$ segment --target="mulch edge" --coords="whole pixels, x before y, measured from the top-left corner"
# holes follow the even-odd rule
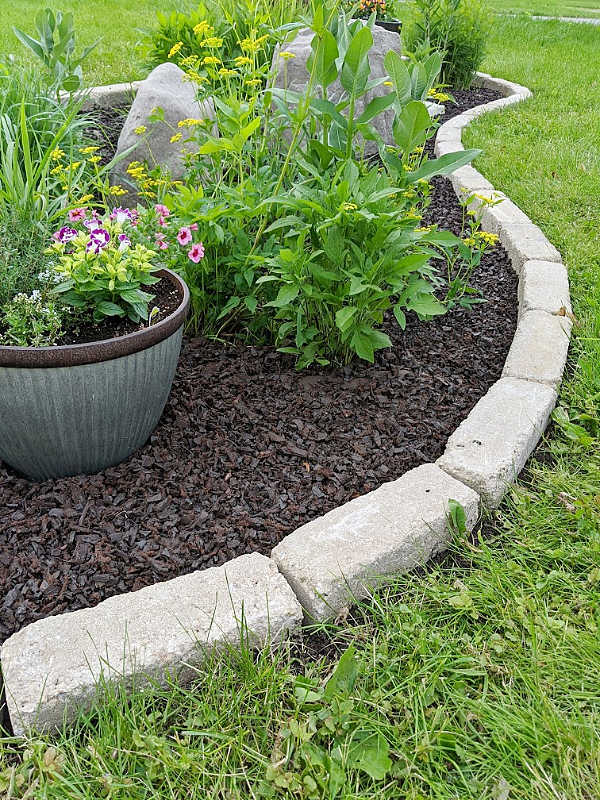
[[[370,580],[416,567],[443,549],[448,539],[448,500],[459,498],[465,504],[467,530],[472,531],[483,508],[495,507],[518,474],[544,432],[556,399],[556,392],[565,364],[571,328],[568,315],[547,311],[557,302],[557,287],[551,283],[544,287],[543,309],[522,313],[502,376],[451,436],[443,456],[436,464],[424,464],[363,497],[351,501],[289,534],[273,551],[270,559],[311,620],[343,616],[352,602],[368,596]],[[59,672],[48,678],[51,667],[47,658],[29,658],[25,668],[13,668],[15,653],[27,643],[33,652],[62,647],[55,637],[45,640],[58,618],[50,617],[28,625],[5,641],[0,653],[9,713],[16,732],[53,726],[59,701],[62,718],[72,719],[82,706],[69,700],[69,692],[56,692],[65,673],[80,666],[81,654],[69,648],[69,659],[62,658]],[[560,256],[540,231],[510,200],[506,199],[485,211],[482,228],[498,234],[520,279],[519,302],[521,313],[525,301],[520,287],[540,262],[563,267]],[[527,393],[538,413],[529,435],[512,442],[514,463],[506,481],[506,454],[494,453],[489,431],[498,420],[503,421],[508,439],[514,439],[515,420],[507,411],[501,390],[490,406],[489,394],[506,384],[507,376]],[[461,130],[479,115],[520,102],[532,95],[528,88],[478,72],[478,84],[502,92],[504,98],[477,107],[441,125],[436,140],[436,156],[462,148]],[[59,615],[62,630],[76,632],[79,619],[85,619],[85,630],[77,630],[78,636],[89,637],[116,618],[125,621],[134,591],[110,598],[83,614],[77,611]],[[486,439],[496,461],[484,464],[474,459],[461,470],[450,462],[460,431],[479,431],[482,450]],[[264,613],[269,617],[268,582],[258,576],[251,597],[232,600],[227,615],[244,638],[245,601],[256,604],[257,596],[264,597]],[[491,184],[470,166],[457,171],[451,180],[456,194],[490,191]],[[128,620],[126,649],[132,654],[161,646],[149,641],[143,624],[136,627]],[[85,102],[104,105],[123,96],[123,84],[92,89]],[[203,590],[202,583],[194,587],[194,609],[209,608],[216,601],[211,589]],[[351,576],[340,558],[353,553],[359,541],[371,555],[371,559],[353,559]],[[100,660],[96,675],[89,663],[85,704],[90,703],[103,666]],[[155,591],[159,598],[178,578],[141,589],[150,602]],[[126,668],[117,669],[118,681],[129,682],[138,673],[134,657]],[[179,631],[169,631],[169,639],[194,636],[194,628],[180,626]],[[45,715],[45,686],[54,683],[54,702]],[[222,565],[223,575],[238,570],[242,556]],[[304,544],[317,529],[316,546],[308,555]],[[335,561],[324,559],[325,543],[334,549]],[[490,479],[502,489],[492,496],[488,491]],[[481,420],[481,404],[487,399],[487,420]],[[288,629],[291,634],[302,626],[298,617]],[[104,651],[102,641],[95,642],[99,655]],[[187,576],[192,580],[204,571]],[[544,397],[543,388],[552,394]]]

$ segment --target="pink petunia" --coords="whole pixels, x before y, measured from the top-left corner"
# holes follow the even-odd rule
[[[84,208],[76,208],[69,211],[68,213],[69,221],[74,222],[85,220],[87,216],[87,210]]]
[[[158,220],[158,224],[162,227],[166,227],[168,224],[168,222],[164,216],[159,216]]]
[[[181,227],[177,234],[177,240],[181,246],[185,246],[192,241],[192,233],[189,227]]]
[[[155,208],[156,213],[161,217],[165,218],[169,216],[170,212],[168,208],[163,204],[156,204],[154,208]]]
[[[204,247],[202,242],[194,244],[188,253],[188,257],[192,262],[197,263],[204,257],[205,253]]]
[[[197,231],[198,229],[198,225],[197,223],[193,223],[189,225],[191,231]]]
[[[166,234],[158,231],[155,235],[155,246],[160,250],[166,250],[169,246],[166,240]]]

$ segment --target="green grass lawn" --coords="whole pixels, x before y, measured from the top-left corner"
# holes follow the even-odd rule
[[[0,796],[9,798],[149,800],[155,798],[242,800],[264,797],[425,800],[593,800],[600,797],[600,416],[600,249],[598,245],[600,194],[600,124],[596,110],[600,29],[506,18],[495,26],[485,70],[527,84],[536,94],[524,104],[478,120],[468,133],[468,144],[485,148],[477,166],[531,216],[561,250],[569,269],[576,318],[569,374],[560,397],[572,426],[555,427],[547,446],[550,456],[531,465],[526,477],[486,527],[486,538],[456,544],[457,555],[419,574],[402,577],[357,613],[348,629],[328,632],[339,648],[355,642],[356,684],[349,668],[329,698],[316,695],[314,706],[301,705],[294,690],[298,670],[323,683],[332,671],[332,658],[317,657],[307,666],[298,663],[298,654],[285,651],[218,660],[200,671],[192,691],[176,687],[133,695],[132,700],[113,695],[60,736],[34,738],[16,761],[11,758],[12,743],[5,741],[4,772],[0,745]]]
[[[16,0],[2,5],[3,26],[0,30],[0,63],[4,62],[9,54],[13,54],[22,61],[25,57],[25,50],[13,33],[12,26],[16,26],[34,36],[34,18],[39,9],[47,7],[65,12],[72,11],[74,15],[77,38],[77,52],[101,37],[100,43],[84,66],[85,82],[91,85],[133,80],[144,76],[135,47],[143,35],[143,31],[154,27],[158,10],[169,12],[174,9],[184,10],[194,6],[193,0],[127,0],[123,2],[116,0],[101,0],[83,3],[72,0],[45,1],[33,0]]]
[[[600,2],[596,0],[489,0],[489,6],[496,11],[503,12],[528,13],[535,15],[554,16],[565,16],[589,18],[600,18]]]

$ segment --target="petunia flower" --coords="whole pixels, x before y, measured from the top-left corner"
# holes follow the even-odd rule
[[[192,233],[189,227],[181,227],[177,234],[177,239],[180,245],[184,246],[192,241]]]
[[[118,235],[118,239],[120,243],[119,248],[120,251],[124,251],[126,249],[131,245],[131,240],[126,234],[122,233]]]
[[[163,204],[156,204],[154,207],[157,214],[161,217],[165,218],[169,216],[170,216],[170,212],[168,208]]]
[[[74,238],[78,235],[78,231],[71,227],[67,226],[63,226],[57,231],[53,235],[54,239],[61,243],[66,243]]]
[[[92,252],[97,255],[103,248],[107,246],[110,240],[110,235],[106,229],[98,228],[90,231],[90,238],[86,246],[86,252]]]
[[[69,221],[74,222],[85,220],[87,216],[87,210],[84,208],[77,208],[69,211],[68,213]]]
[[[205,252],[204,247],[202,242],[194,244],[188,253],[188,257],[192,262],[197,263],[204,257]]]

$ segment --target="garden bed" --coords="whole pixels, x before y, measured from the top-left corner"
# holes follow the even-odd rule
[[[267,349],[189,338],[185,343],[172,394],[160,424],[147,445],[122,464],[98,474],[33,484],[0,467],[0,641],[33,620],[52,614],[94,605],[106,597],[224,562],[249,551],[269,552],[284,536],[307,521],[442,454],[447,438],[500,375],[517,323],[517,279],[503,250],[498,246],[486,252],[472,282],[488,301],[470,311],[458,309],[425,324],[410,316],[405,334],[394,323],[385,327],[394,347],[376,355],[375,366],[357,363],[343,369],[312,369],[299,374],[288,357]],[[436,222],[459,233],[462,213],[449,182],[438,179],[426,223]],[[455,95],[459,102],[446,117],[500,96],[494,91],[476,89]]]

